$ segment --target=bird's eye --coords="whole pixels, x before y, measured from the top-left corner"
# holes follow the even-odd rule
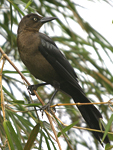
[[[33,18],[34,21],[37,21],[37,18]]]

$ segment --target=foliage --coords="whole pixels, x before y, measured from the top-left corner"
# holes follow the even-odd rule
[[[103,102],[103,95],[113,95],[113,80],[112,75],[108,68],[107,69],[106,63],[101,54],[103,51],[112,63],[113,63],[112,59],[110,55],[113,51],[112,45],[87,22],[79,14],[76,7],[82,7],[77,5],[74,1],[66,0],[59,1],[59,0],[52,1],[50,0],[42,0],[38,1],[28,0],[6,0],[8,1],[1,0],[0,9],[0,34],[3,41],[1,46],[4,51],[8,56],[18,67],[29,81],[36,83],[41,81],[36,81],[21,62],[17,49],[16,39],[17,35],[16,31],[20,20],[24,15],[32,12],[36,13],[36,12],[43,16],[55,16],[59,18],[56,21],[49,23],[43,28],[43,32],[52,36],[53,40],[58,44],[60,49],[64,52],[66,56],[71,63],[77,73],[79,77],[80,82],[87,96],[89,97],[93,95],[92,101],[95,102],[95,99],[97,99],[101,102]],[[33,98],[34,104],[26,89],[25,83],[20,77],[13,67],[6,60],[4,67],[1,59],[1,63],[3,67],[3,72],[1,68],[2,78],[0,78],[1,92],[0,122],[0,147],[5,150],[10,149],[18,149],[18,150],[30,148],[32,145],[32,149],[45,149],[44,147],[45,145],[47,150],[52,149],[56,150],[58,147],[55,140],[54,141],[52,130],[47,118],[43,119],[40,112],[35,109],[41,105],[37,99],[37,97]],[[62,127],[61,123],[56,119],[57,127],[55,124],[55,129],[59,131],[58,136],[63,135],[65,140],[67,144],[67,150],[72,148],[75,150],[79,144],[89,149],[93,149],[93,147],[88,143],[82,135],[87,131],[75,129],[71,129],[73,124],[66,128]],[[64,122],[69,119],[70,124],[74,122],[74,124],[78,126],[82,126],[81,116],[76,109],[72,106],[66,106],[61,108],[57,108],[58,115],[61,120],[65,117],[68,118]],[[51,87],[41,87],[38,89],[38,93],[43,100],[50,99],[50,98],[54,90],[50,90]],[[71,25],[68,21],[73,22],[74,26],[79,25],[83,29],[86,35],[86,38],[84,38],[80,35],[77,34],[75,29],[71,29]],[[57,102],[68,103],[70,102],[70,98],[68,96],[58,92],[56,99]],[[112,111],[105,105],[101,105],[100,108],[104,117],[108,121],[108,115]],[[99,147],[97,141],[93,138],[93,142],[97,150]],[[98,61],[90,55],[94,52],[97,54]],[[107,127],[109,127],[112,122],[113,117],[112,116]],[[113,141],[113,136],[109,135],[110,140]],[[60,35],[54,34],[57,30]],[[48,94],[48,88],[49,88],[50,94]],[[110,1],[103,0],[107,3]],[[2,56],[0,52],[0,59]],[[91,133],[89,137],[93,136]],[[59,139],[62,140],[62,137]],[[85,123],[85,127],[87,126]]]

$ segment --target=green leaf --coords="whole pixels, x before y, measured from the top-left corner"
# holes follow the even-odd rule
[[[49,143],[48,138],[43,132],[43,136],[45,139],[46,144],[48,148],[48,150],[51,150],[50,144]]]
[[[23,150],[22,145],[21,147],[21,142],[18,138],[18,136],[15,132],[10,122],[8,121],[7,120],[7,125],[10,132],[12,141],[15,143],[15,148],[16,146],[18,150]]]
[[[24,148],[24,150],[30,150],[35,140],[40,128],[40,123],[38,123],[33,129],[30,135],[26,144]]]
[[[56,148],[54,143],[51,137],[46,128],[44,128],[44,129],[46,133],[48,138],[52,144],[52,145],[54,149],[55,150],[57,150],[57,148]]]
[[[77,121],[75,121],[75,122],[71,124],[63,129],[62,128],[62,132],[59,132],[57,136],[60,137],[62,133],[64,133],[68,131],[79,122]]]
[[[105,150],[112,150],[113,146],[112,146],[108,143],[107,145],[106,143]]]
[[[32,103],[30,104],[26,104],[26,107],[38,107],[42,104],[38,103]]]
[[[40,138],[39,145],[39,150],[42,150],[42,141],[43,135],[41,130],[40,134]]]
[[[15,100],[10,102],[18,104],[23,104],[26,103],[22,100]]]
[[[19,150],[23,150],[22,145],[21,147],[20,139],[19,141],[18,136],[15,132],[10,122],[6,120],[3,122],[3,124],[8,140],[9,144],[11,148],[11,150],[15,150],[15,148],[13,147],[15,147]],[[15,145],[13,143],[14,141]],[[12,143],[12,141],[13,141],[13,142]]]
[[[15,150],[12,140],[10,132],[8,128],[8,122],[10,121],[5,120],[3,123],[3,125],[5,132],[7,136],[8,142],[10,146],[11,150]]]
[[[30,6],[33,1],[34,0],[29,0],[25,7],[26,10],[29,6]]]
[[[19,8],[16,4],[14,4],[13,0],[10,0],[10,2],[14,7],[17,11],[18,9],[19,14],[20,12],[24,17],[24,14]]]
[[[105,129],[105,132],[103,136],[102,140],[103,142],[108,132],[113,121],[113,114],[112,114],[109,120]]]

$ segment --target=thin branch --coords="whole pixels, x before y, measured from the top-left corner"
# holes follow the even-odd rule
[[[113,102],[111,102],[113,99],[113,98],[108,101],[106,102],[97,102],[91,103],[93,102],[89,103],[68,103],[60,104],[56,104],[49,107],[61,106],[65,106],[74,105],[78,106],[83,105],[88,105],[101,104],[107,104],[112,111],[113,111],[113,110],[110,105],[112,105],[113,107]]]
[[[0,84],[1,98],[1,106],[3,114],[4,121],[5,119],[6,121],[5,116],[5,108],[4,97],[2,87],[2,73],[5,62],[3,59],[3,63],[0,71]]]
[[[5,62],[5,59],[4,61],[3,56],[0,60],[1,63],[2,58],[3,60],[2,66],[0,72],[0,84],[1,98],[1,106],[3,114],[3,119],[5,122],[6,118],[5,113],[5,109],[4,96],[2,86],[2,73]],[[7,135],[6,138],[7,139],[6,142],[7,140],[9,150],[11,150],[11,148],[9,142],[7,138]]]

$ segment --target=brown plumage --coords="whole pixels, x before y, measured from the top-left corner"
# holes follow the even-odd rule
[[[23,62],[31,73],[32,74],[38,79],[42,80],[46,82],[59,90],[64,92],[71,96],[76,104],[77,102],[84,103],[88,103],[90,102],[86,96],[84,92],[80,86],[77,79],[77,76],[74,70],[68,61],[65,57],[60,51],[56,45],[53,40],[46,35],[39,32],[40,27],[45,23],[50,21],[56,19],[56,17],[42,17],[36,14],[29,14],[24,17],[21,21],[18,28],[18,32],[17,43],[20,56]],[[85,120],[90,128],[100,130],[99,121],[102,117],[100,113],[94,105],[84,105],[82,106],[78,106],[78,108],[82,115]],[[103,133],[99,132],[93,132],[94,135],[98,141],[102,144],[101,140],[103,136]],[[109,143],[109,140],[107,135],[103,143]],[[102,127],[104,131],[104,127],[102,126]]]

